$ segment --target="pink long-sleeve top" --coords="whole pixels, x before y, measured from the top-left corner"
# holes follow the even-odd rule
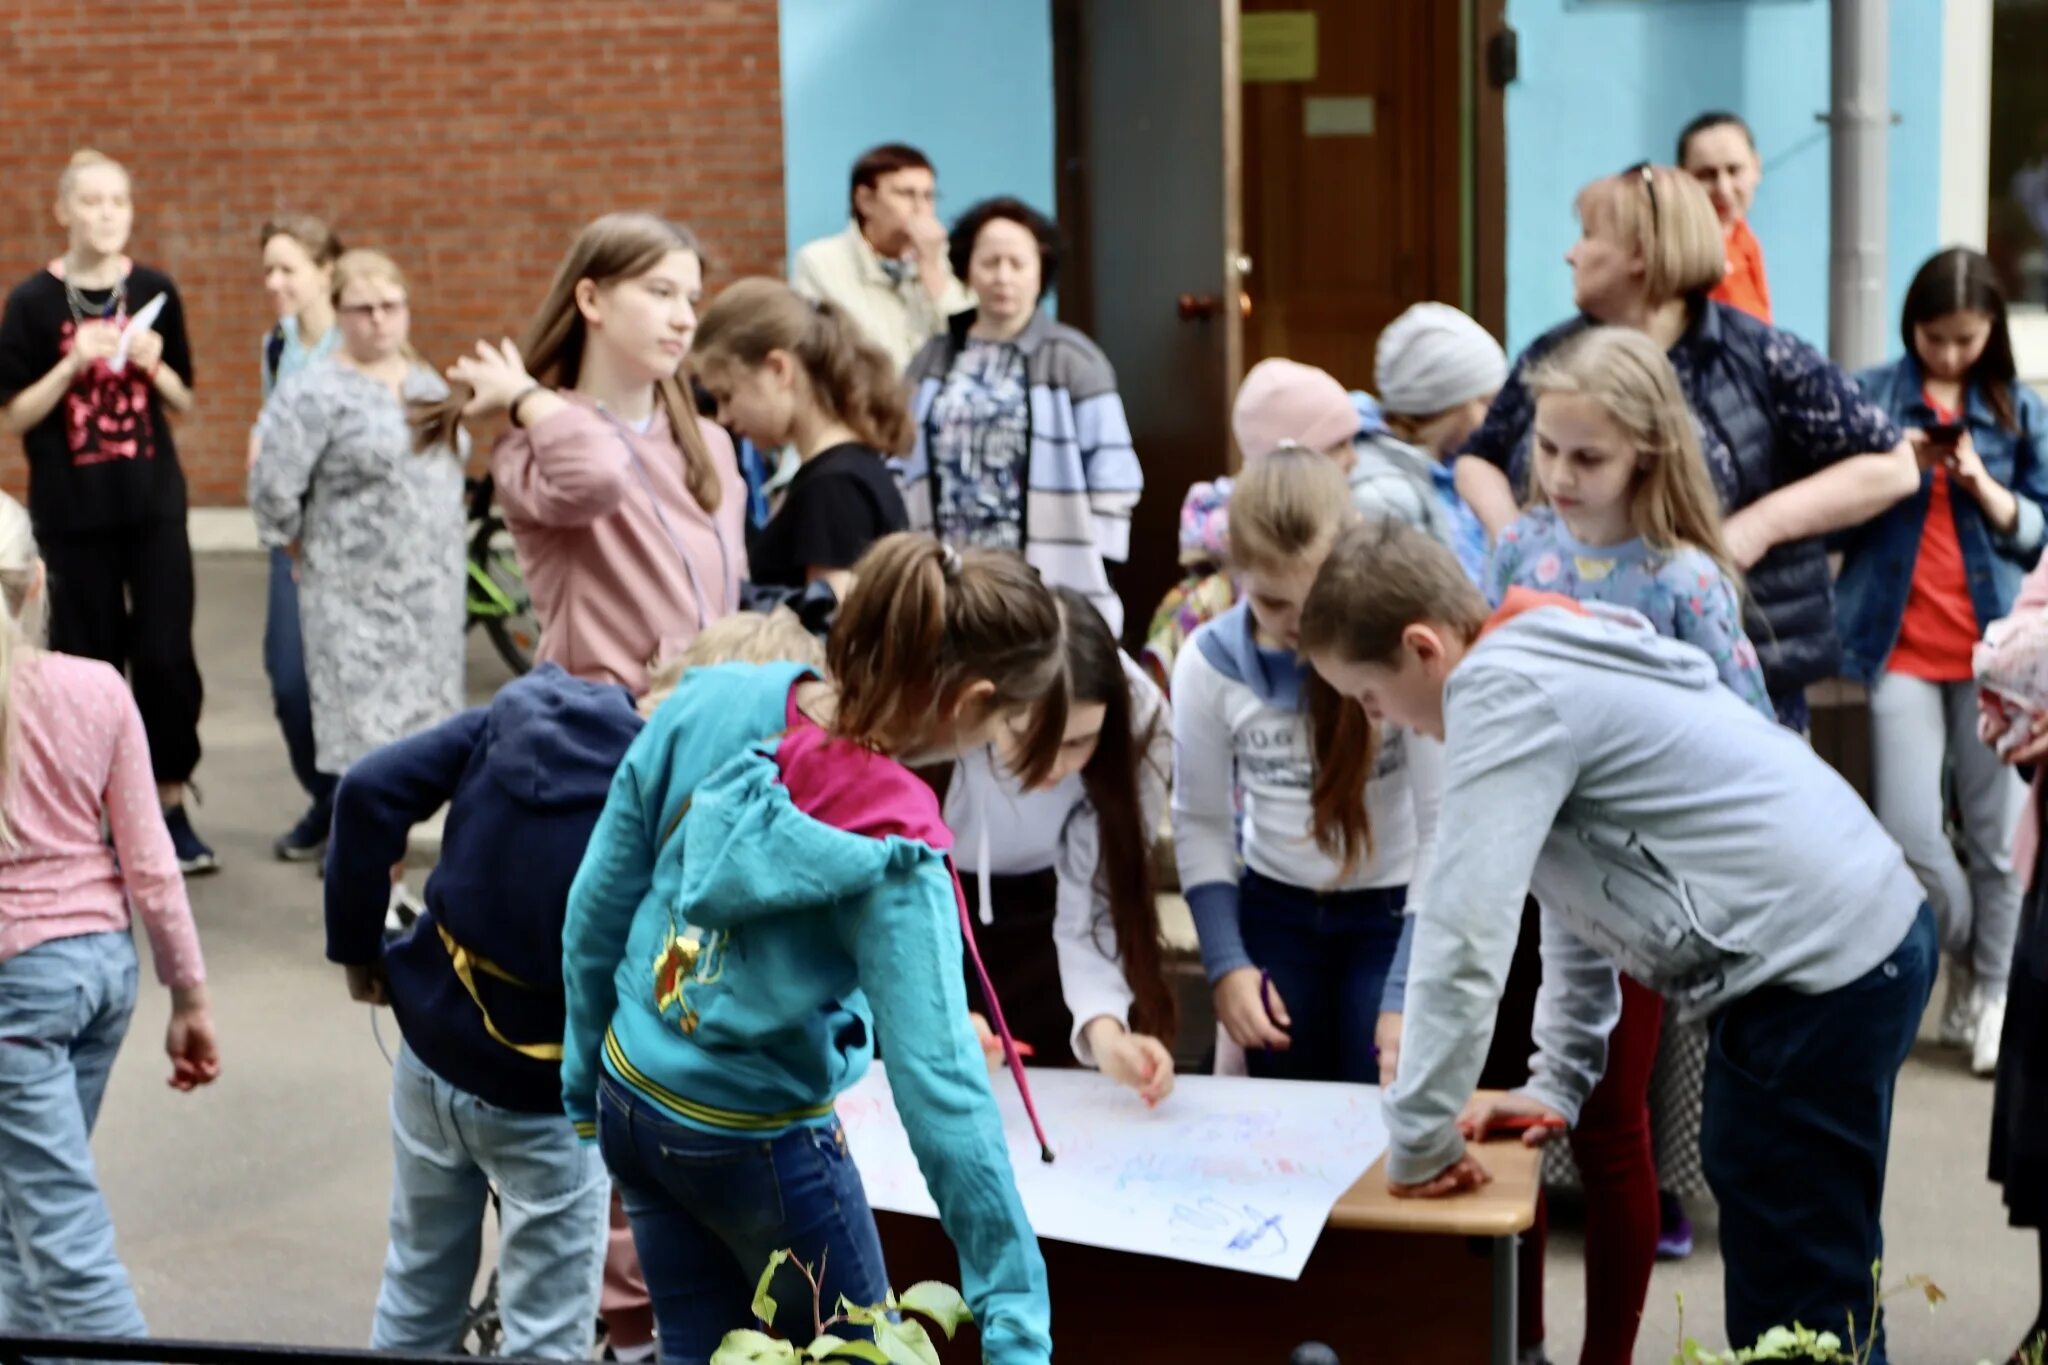
[[[2040,815],[2044,778],[2048,778],[2048,766],[2037,771],[2015,839],[2014,864],[2019,873],[2023,888],[2031,888],[2039,844]],[[2036,567],[2026,574],[2009,615],[2015,616],[2048,608],[2048,555],[2044,555]]]
[[[172,989],[200,985],[205,977],[201,949],[185,886],[160,808],[143,725],[126,681],[106,663],[57,654],[21,657],[13,673],[8,703],[16,718],[15,754],[3,804],[14,846],[0,845],[0,962],[56,939],[130,928],[130,903],[143,920],[160,982]],[[113,836],[111,849],[102,835],[102,818]]]
[[[682,651],[701,629],[735,610],[747,568],[744,533],[747,494],[728,435],[702,418],[699,424],[722,486],[717,512],[707,513],[685,486],[683,455],[660,415],[645,434],[598,410],[580,395],[564,391],[569,408],[501,438],[491,456],[496,493],[544,630],[536,655],[581,678],[625,684],[636,696],[646,691],[649,666]]]

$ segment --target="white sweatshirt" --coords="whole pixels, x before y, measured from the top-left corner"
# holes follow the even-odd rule
[[[1249,606],[1242,603],[1196,632],[1176,656],[1173,679],[1174,781],[1172,808],[1175,849],[1182,886],[1194,913],[1210,980],[1251,962],[1238,933],[1237,887],[1240,863],[1277,882],[1318,891],[1415,886],[1434,840],[1436,807],[1441,797],[1441,747],[1395,726],[1382,727],[1379,751],[1364,794],[1374,849],[1345,877],[1338,863],[1318,849],[1312,836],[1310,727],[1305,707],[1299,702],[1300,666],[1282,651],[1259,651],[1252,640]],[[1238,828],[1236,797],[1242,800],[1242,828]]]
[[[1030,792],[985,746],[961,757],[956,763],[943,808],[945,820],[955,837],[954,858],[963,877],[1020,875],[1054,869],[1057,881],[1054,935],[1064,1000],[1074,1020],[1071,1048],[1082,1065],[1096,1065],[1083,1033],[1093,1019],[1107,1015],[1128,1025],[1133,995],[1124,975],[1105,896],[1098,887],[1099,825],[1078,772],[1048,789]],[[1138,780],[1141,826],[1148,838],[1158,829],[1166,805],[1172,734],[1165,698],[1134,662],[1121,659],[1131,691],[1134,734],[1152,736],[1141,758]],[[984,880],[981,905],[989,904]]]

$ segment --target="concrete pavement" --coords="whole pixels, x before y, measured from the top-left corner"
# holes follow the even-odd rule
[[[388,1072],[365,1009],[348,1001],[338,970],[324,963],[319,883],[308,869],[272,862],[268,844],[303,808],[272,719],[260,652],[265,564],[252,556],[202,559],[199,570],[199,648],[208,690],[198,826],[223,857],[224,871],[191,887],[209,963],[226,1069],[218,1085],[189,1097],[168,1090],[161,1043],[168,997],[145,972],[144,996],[105,1105],[95,1146],[126,1261],[158,1334],[342,1345],[363,1343],[377,1286],[389,1189]],[[1913,1271],[1931,1274],[1951,1297],[1937,1315],[1902,1299],[1892,1315],[1894,1361],[1948,1364],[2002,1358],[2035,1309],[2034,1238],[2007,1230],[1996,1192],[1983,1178],[1991,1092],[1956,1056],[1923,1043],[1901,1082],[1886,1214],[1890,1279]],[[1657,1269],[1636,1359],[1665,1362],[1679,1340],[1675,1295],[1684,1294],[1688,1330],[1718,1346],[1721,1295],[1709,1220],[1702,1219],[1702,1248],[1688,1264]],[[1577,1357],[1583,1270],[1573,1234],[1554,1224],[1549,1288],[1550,1354],[1562,1365]],[[507,677],[485,640],[471,639],[471,694],[482,700]],[[397,1046],[388,1012],[381,1017],[385,1044]]]

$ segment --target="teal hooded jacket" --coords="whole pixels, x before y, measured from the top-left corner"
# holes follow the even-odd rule
[[[728,665],[692,670],[627,752],[571,892],[563,942],[568,1029],[563,1062],[564,1108],[585,1136],[594,1136],[599,1073],[607,1074],[675,1121],[711,1133],[763,1139],[832,1120],[834,1097],[859,1080],[872,1060],[877,1031],[887,1039],[891,1088],[915,1156],[962,1264],[963,1291],[980,1324],[986,1359],[1005,1365],[1050,1359],[1049,1311],[1044,1265],[1018,1195],[983,1053],[972,1029],[963,981],[960,895],[936,794],[900,763],[828,736],[794,711],[793,687],[810,674],[800,665]]]

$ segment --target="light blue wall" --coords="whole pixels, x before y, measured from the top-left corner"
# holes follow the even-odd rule
[[[880,142],[903,141],[920,147],[938,167],[941,218],[948,222],[980,198],[999,193],[1015,194],[1048,214],[1055,212],[1053,82],[1050,17],[1048,0],[781,0],[780,14],[788,250],[843,228],[847,220],[847,183],[852,163],[863,150]]]
[[[1670,161],[1677,132],[1692,115],[1706,108],[1727,107],[1749,119],[1766,167],[1751,223],[1764,247],[1776,321],[1825,347],[1827,326],[1829,163],[1826,127],[1814,121],[1829,99],[1829,7],[1825,0],[1508,0],[1508,19],[1520,36],[1520,78],[1507,91],[1508,231],[1508,328],[1511,353],[1572,312],[1569,272],[1561,259],[1578,232],[1571,208],[1577,189],[1589,180],[1645,158]],[[1904,121],[1890,133],[1887,271],[1892,316],[1917,265],[1937,247],[1942,20],[1936,0],[1892,0],[1890,100]]]

